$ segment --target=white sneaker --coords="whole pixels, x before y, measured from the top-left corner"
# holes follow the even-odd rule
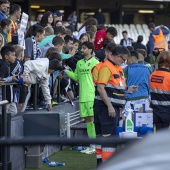
[[[90,154],[95,153],[95,149],[90,147],[88,147],[84,150],[80,151],[81,153]]]
[[[86,147],[85,150],[82,150],[79,152],[84,153],[90,150],[90,147]]]
[[[94,148],[90,148],[87,152],[84,153],[87,154],[91,154],[95,153],[95,149]]]

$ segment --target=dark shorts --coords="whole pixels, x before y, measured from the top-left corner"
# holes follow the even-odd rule
[[[19,103],[24,103],[28,92],[28,86],[22,85],[20,88],[20,92]]]
[[[116,129],[118,122],[119,118],[120,110],[119,108],[114,107],[116,113],[116,117],[114,118],[108,116],[108,109],[106,105],[104,103],[100,102],[95,102],[94,107],[94,121],[95,125],[96,135],[108,135],[106,134],[116,135]]]
[[[157,130],[165,128],[169,128],[170,122],[170,112],[168,111],[153,110],[153,123],[154,123],[156,127],[156,131]]]

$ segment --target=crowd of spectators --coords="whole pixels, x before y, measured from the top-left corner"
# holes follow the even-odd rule
[[[7,82],[16,82],[17,84],[7,88],[7,98],[9,101],[8,111],[14,115],[21,111],[25,111],[27,108],[32,107],[32,91],[31,84],[38,84],[38,101],[39,107],[45,107],[50,111],[52,108],[52,104],[57,104],[58,97],[64,101],[72,100],[80,95],[78,89],[79,84],[78,81],[72,80],[65,74],[64,70],[69,69],[75,71],[77,62],[84,58],[82,51],[82,44],[85,42],[91,42],[94,46],[94,51],[92,55],[100,61],[98,62],[103,62],[106,60],[107,50],[109,45],[118,46],[115,43],[114,39],[117,35],[117,31],[115,27],[105,27],[104,23],[99,25],[97,19],[93,18],[87,19],[78,30],[78,35],[73,34],[74,29],[64,24],[63,19],[63,14],[59,11],[52,12],[50,11],[38,14],[36,23],[28,28],[25,33],[25,47],[18,45],[18,31],[20,24],[22,10],[21,6],[14,4],[11,5],[8,0],[0,0],[0,24],[1,28],[0,33],[0,48],[1,52],[0,69],[0,77]],[[157,64],[155,65],[158,54],[160,53],[159,48],[162,49],[168,50],[167,43],[163,37],[165,35],[169,34],[168,28],[162,25],[156,29],[153,23],[147,25],[151,31],[150,42],[146,45],[142,44],[143,36],[139,35],[135,43],[132,38],[128,37],[128,33],[126,30],[122,32],[123,38],[120,42],[121,45],[127,48],[130,52],[129,58],[120,65],[124,70],[124,75],[126,79],[126,84],[130,86],[135,84],[138,88],[138,92],[126,95],[127,105],[129,106],[129,101],[135,101],[144,103],[145,102],[149,103],[150,90],[149,81],[149,77],[156,67],[158,68]],[[76,25],[77,17],[75,11],[68,18],[69,23],[75,27]],[[60,85],[60,93],[57,93],[57,86]],[[10,107],[14,108],[16,109],[10,109]]]
[[[83,116],[83,111],[87,106],[81,103],[84,100],[90,101],[90,119],[85,119],[88,127],[88,137],[95,137],[96,133],[103,133],[103,131],[96,131],[95,127],[103,128],[107,132],[105,125],[110,122],[109,135],[115,135],[115,128],[112,132],[112,128],[118,123],[120,107],[131,108],[132,105],[139,104],[151,105],[153,112],[153,121],[158,129],[169,127],[170,118],[167,114],[170,108],[169,97],[170,86],[169,85],[170,55],[167,41],[165,37],[169,33],[169,29],[162,25],[156,28],[153,22],[148,25],[151,32],[148,44],[146,45],[142,44],[143,36],[139,35],[135,43],[132,38],[128,37],[128,33],[126,30],[122,32],[123,38],[120,42],[120,44],[116,44],[114,40],[118,33],[115,27],[104,27],[104,18],[101,25],[95,18],[88,18],[78,30],[78,35],[73,34],[76,24],[77,17],[74,11],[69,17],[68,21],[74,28],[65,25],[63,21],[63,14],[59,11],[52,12],[48,11],[42,14],[38,14],[36,23],[28,28],[25,33],[25,47],[19,45],[18,38],[18,32],[22,10],[21,6],[14,4],[11,5],[8,0],[0,0],[0,48],[1,52],[0,69],[0,75],[1,81],[9,82],[14,84],[7,87],[6,91],[8,100],[7,111],[13,115],[31,108],[33,104],[33,92],[32,88],[35,83],[37,87],[38,108],[45,108],[51,111],[53,106],[60,102],[59,98],[63,103],[79,97],[81,114]],[[93,120],[93,109],[94,100],[92,76],[91,70],[96,64],[93,80],[96,85],[96,96],[100,94],[97,110],[97,114],[103,110],[108,116],[105,123],[94,127]],[[82,78],[82,75],[87,75],[85,82]],[[60,91],[56,91],[58,86],[60,86]],[[132,92],[127,87],[133,87]],[[100,65],[96,65],[99,60]],[[90,93],[92,97],[87,97]],[[99,120],[100,124],[102,122],[104,120]]]

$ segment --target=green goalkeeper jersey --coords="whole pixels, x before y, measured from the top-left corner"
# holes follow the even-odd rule
[[[95,94],[95,90],[92,77],[91,70],[95,65],[99,63],[98,60],[93,57],[87,60],[83,59],[82,59],[77,62],[75,72],[67,71],[66,74],[72,79],[76,81],[78,81],[79,85],[79,101],[81,102],[85,102],[94,101]]]

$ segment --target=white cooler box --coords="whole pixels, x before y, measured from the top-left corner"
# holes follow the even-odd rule
[[[135,126],[141,127],[144,126],[149,127],[153,127],[153,113],[135,113],[134,116],[134,122]]]

